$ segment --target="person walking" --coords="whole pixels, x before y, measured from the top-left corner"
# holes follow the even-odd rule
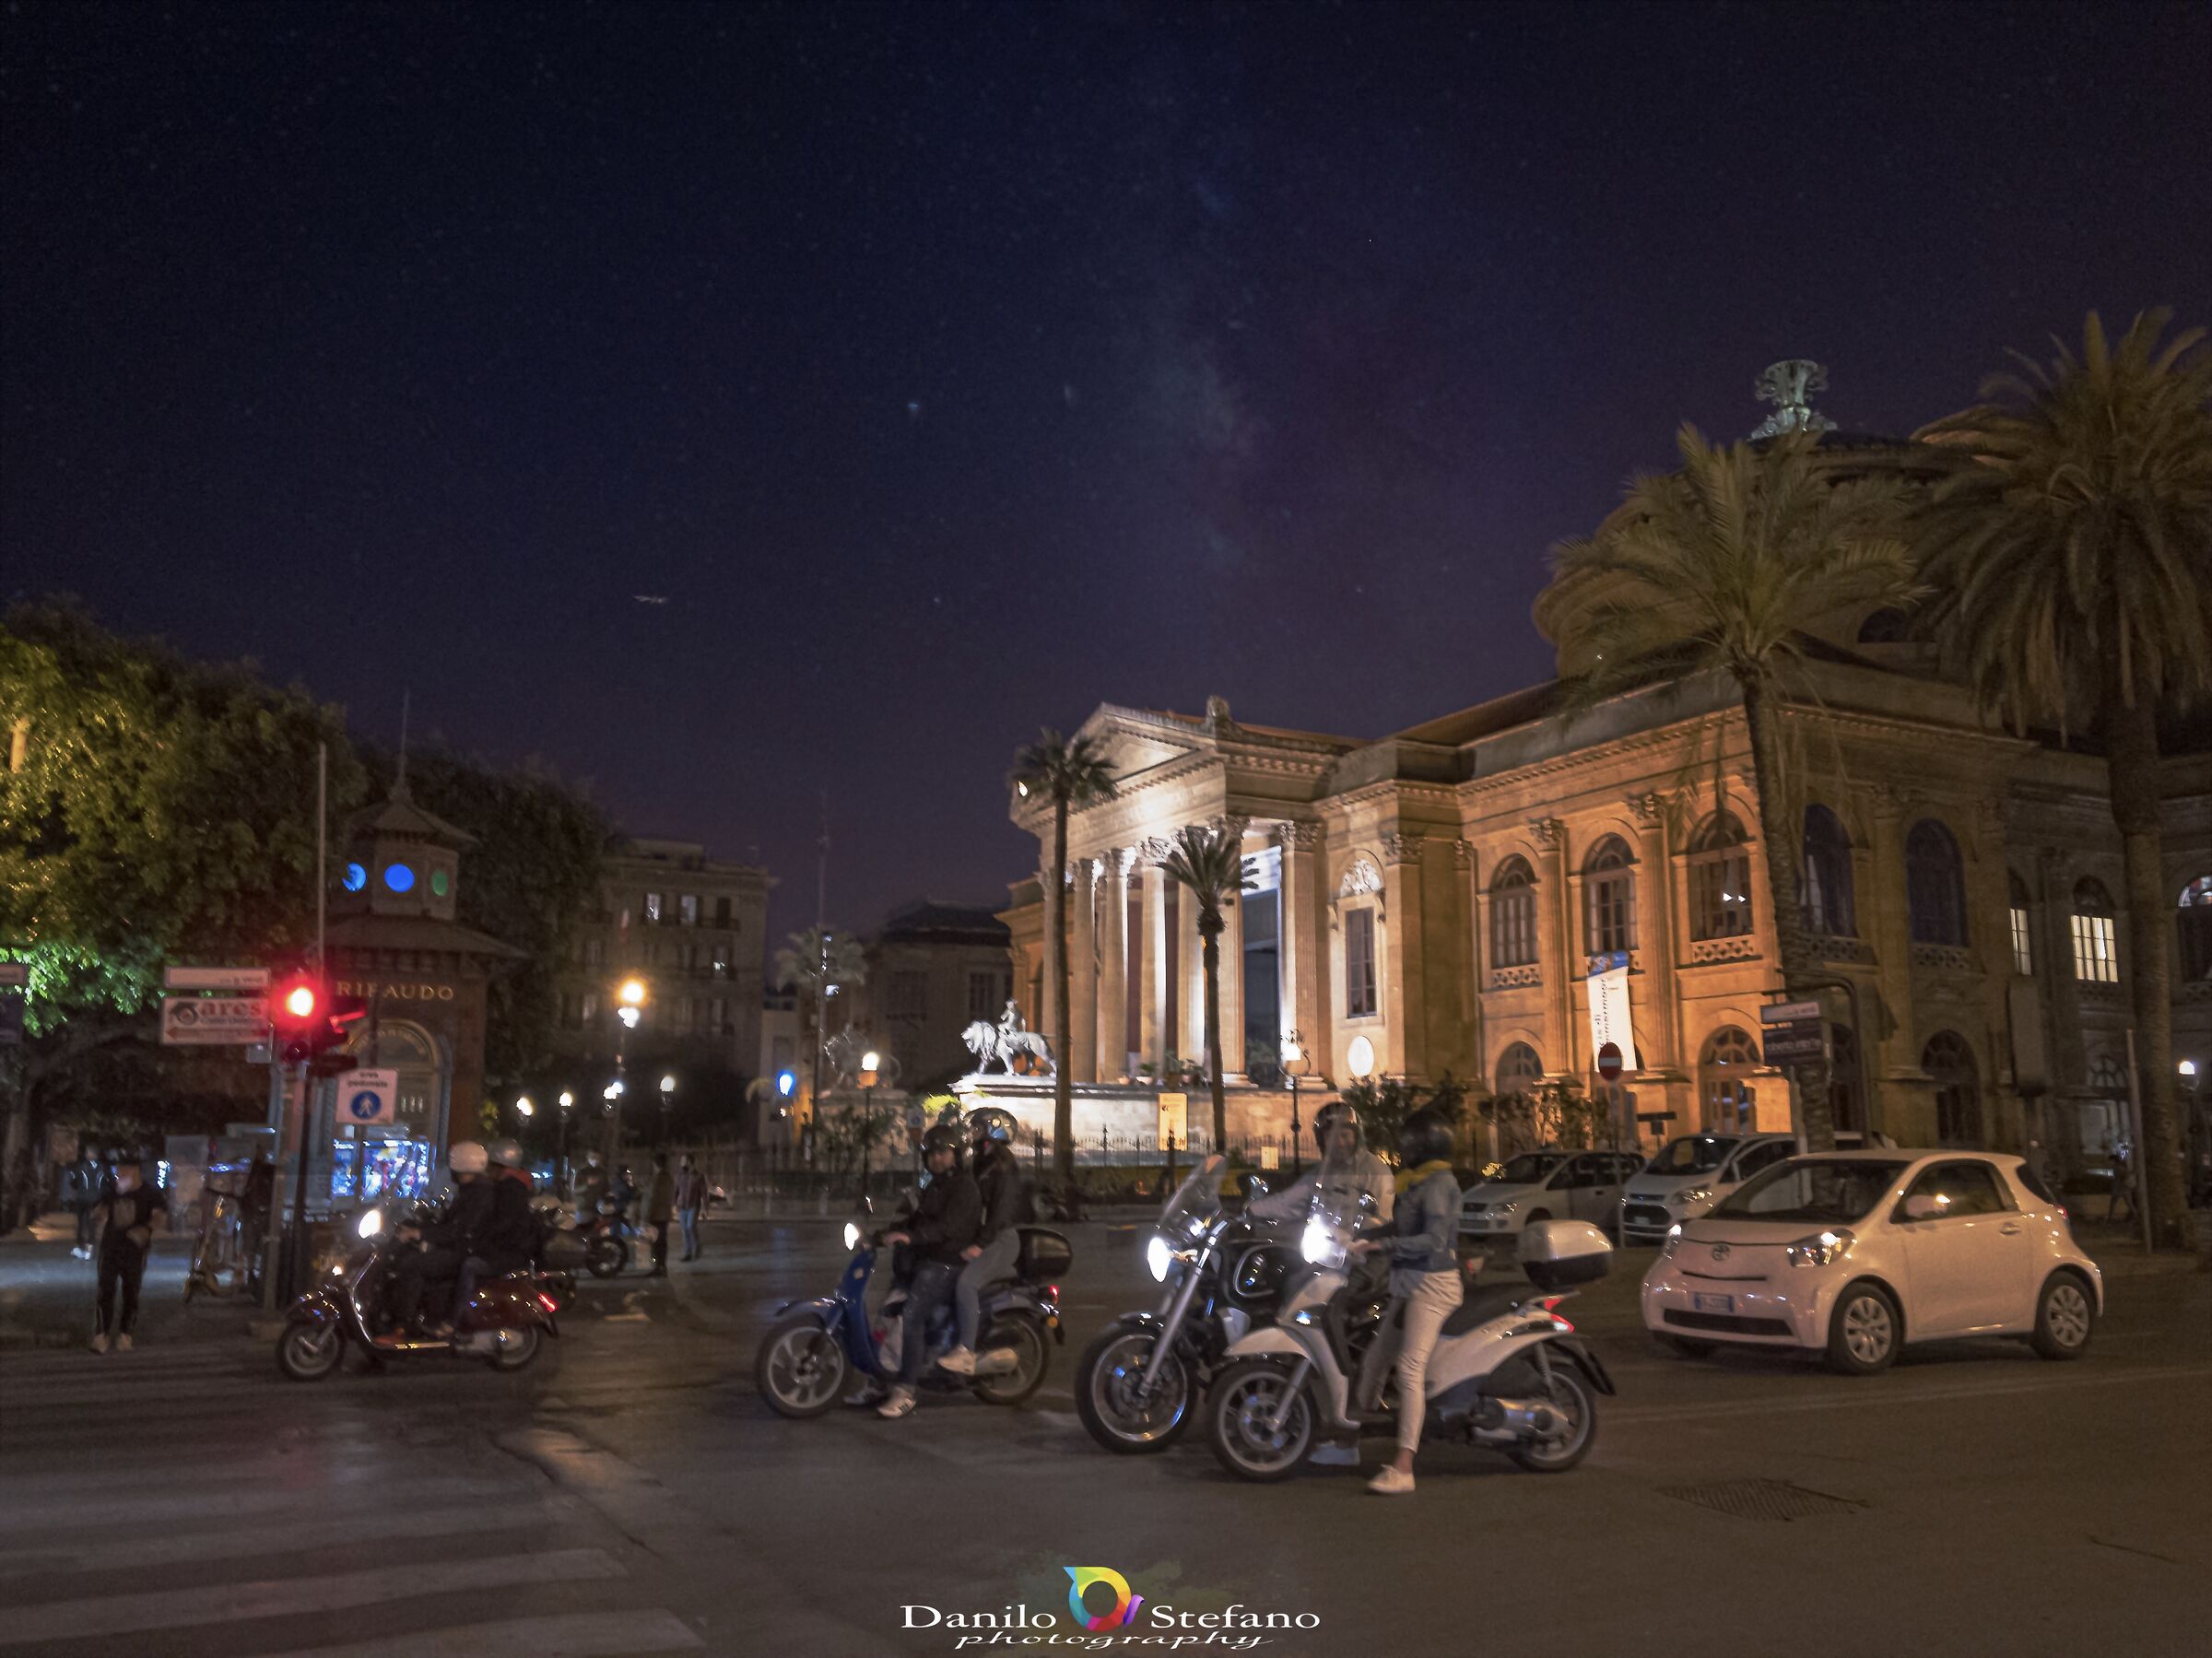
[[[100,1172],[97,1152],[88,1146],[65,1172],[63,1182],[64,1205],[74,1217],[76,1235],[71,1255],[80,1260],[91,1260],[96,1234],[93,1212],[100,1194]]]
[[[135,1152],[118,1155],[112,1188],[104,1190],[93,1207],[98,1255],[96,1328],[90,1346],[96,1353],[130,1350],[147,1258],[150,1251],[154,1215],[168,1216],[167,1196],[157,1188],[146,1187]]]
[[[684,1248],[680,1260],[687,1263],[697,1260],[701,1252],[698,1227],[700,1212],[705,1204],[706,1185],[703,1176],[697,1169],[690,1155],[687,1154],[681,1158],[675,1188],[675,1202],[680,1223]]]
[[[653,1264],[648,1276],[666,1277],[669,1233],[675,1219],[676,1189],[665,1152],[654,1154],[653,1171],[645,1203],[645,1218],[651,1234]]]

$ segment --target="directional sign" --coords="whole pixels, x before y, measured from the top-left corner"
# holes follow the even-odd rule
[[[28,964],[20,961],[0,962],[0,987],[22,987],[28,984]]]
[[[1767,1004],[1760,1008],[1760,1019],[1763,1024],[1794,1023],[1818,1020],[1823,1017],[1822,1004],[1817,1000]]]
[[[203,997],[164,997],[160,1040],[164,1045],[250,1045],[266,1041],[268,1032],[267,1003],[264,997],[232,996]]]
[[[267,968],[253,967],[239,968],[231,967],[203,968],[171,966],[164,969],[163,988],[173,990],[233,991],[265,991],[267,987],[270,976]]]
[[[337,1125],[389,1124],[394,1123],[397,1088],[397,1071],[387,1068],[358,1068],[337,1078]]]

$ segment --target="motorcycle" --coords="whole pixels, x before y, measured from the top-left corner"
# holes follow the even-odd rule
[[[760,1393],[780,1415],[799,1420],[821,1416],[842,1397],[851,1372],[888,1384],[898,1375],[905,1290],[893,1289],[872,1323],[865,1294],[882,1242],[881,1233],[866,1233],[858,1220],[846,1223],[843,1242],[852,1254],[833,1296],[783,1303],[758,1351],[754,1379]],[[936,1370],[934,1360],[953,1346],[955,1313],[949,1303],[930,1322],[926,1359],[920,1371],[924,1385],[948,1392],[965,1385],[988,1403],[1012,1406],[1029,1398],[1043,1382],[1051,1360],[1046,1333],[1063,1346],[1057,1280],[1072,1264],[1072,1250],[1064,1235],[1045,1228],[1022,1225],[1014,1275],[985,1288],[976,1371],[971,1380]],[[862,1220],[873,1211],[864,1200]]]
[[[1427,1365],[1425,1436],[1499,1448],[1526,1470],[1560,1473],[1582,1462],[1595,1440],[1598,1395],[1616,1391],[1602,1364],[1556,1309],[1583,1286],[1606,1276],[1612,1248],[1601,1231],[1585,1221],[1534,1222],[1524,1230],[1520,1259],[1530,1284],[1473,1288],[1446,1322]],[[1247,1480],[1274,1482],[1296,1473],[1320,1438],[1390,1429],[1394,1374],[1372,1383],[1378,1409],[1359,1410],[1352,1394],[1362,1366],[1346,1341],[1341,1315],[1353,1218],[1332,1209],[1317,1194],[1300,1243],[1306,1266],[1291,1276],[1275,1323],[1253,1331],[1230,1346],[1206,1402],[1213,1449],[1223,1468]],[[1390,1357],[1387,1346],[1375,1354],[1371,1377]]]
[[[1115,1454],[1147,1454],[1165,1451],[1182,1437],[1207,1384],[1230,1346],[1255,1325],[1272,1320],[1285,1277],[1296,1263],[1296,1248],[1272,1226],[1224,1208],[1219,1194],[1220,1157],[1206,1158],[1171,1196],[1147,1245],[1147,1262],[1153,1277],[1166,1288],[1157,1311],[1125,1313],[1089,1344],[1078,1362],[1075,1389],[1077,1414],[1095,1441]],[[1387,1296],[1353,1311],[1353,1339],[1363,1351]]]
[[[377,1363],[388,1358],[442,1353],[485,1358],[496,1370],[519,1371],[537,1358],[544,1335],[559,1335],[557,1313],[573,1289],[573,1277],[564,1273],[526,1269],[478,1283],[449,1336],[410,1336],[400,1331],[387,1295],[393,1279],[392,1264],[400,1249],[399,1228],[379,1205],[360,1212],[354,1228],[358,1241],[343,1259],[331,1264],[288,1309],[276,1348],[277,1366],[288,1379],[304,1382],[320,1380],[336,1371],[350,1341]],[[419,1225],[420,1214],[410,1211],[408,1223]]]

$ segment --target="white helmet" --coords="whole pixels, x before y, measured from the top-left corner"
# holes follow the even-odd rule
[[[449,1150],[448,1163],[451,1170],[457,1174],[481,1175],[487,1172],[489,1159],[485,1146],[479,1143],[471,1141],[456,1143]]]

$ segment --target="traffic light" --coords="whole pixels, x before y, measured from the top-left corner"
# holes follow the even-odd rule
[[[354,1029],[369,1016],[369,1004],[364,997],[330,995],[325,985],[312,974],[300,973],[282,982],[272,1004],[271,1017],[285,1064],[306,1064],[315,1076],[332,1076],[354,1068],[354,1060],[341,1051]]]

